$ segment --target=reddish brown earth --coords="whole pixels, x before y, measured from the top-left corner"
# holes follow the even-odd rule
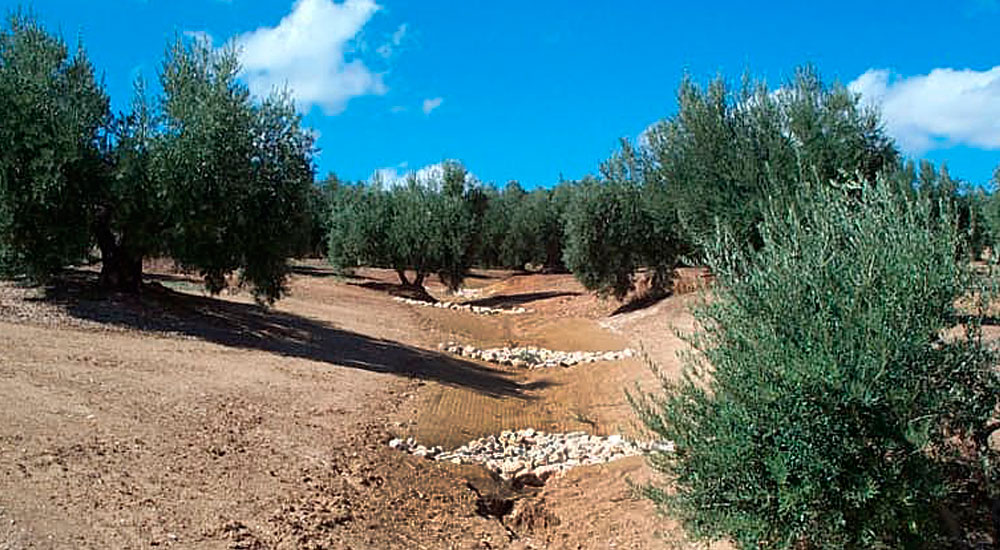
[[[674,525],[633,494],[628,481],[646,482],[652,475],[641,458],[576,469],[533,492],[516,492],[477,467],[433,463],[390,450],[385,443],[394,436],[415,436],[422,443],[452,446],[505,429],[583,430],[599,434],[631,432],[636,428],[622,391],[638,381],[651,388],[651,373],[639,359],[526,373],[458,359],[437,353],[437,343],[452,340],[484,347],[514,343],[568,350],[607,350],[641,346],[668,372],[678,372],[676,352],[684,346],[670,328],[691,329],[686,296],[670,298],[652,307],[608,317],[619,305],[587,295],[570,276],[483,272],[469,282],[480,294],[468,300],[496,307],[520,305],[534,311],[528,315],[493,317],[405,305],[392,300],[393,275],[380,270],[360,270],[354,278],[339,279],[320,264],[306,264],[292,280],[291,295],[266,312],[242,294],[204,297],[193,279],[158,268],[154,284],[139,297],[98,295],[83,272],[48,292],[0,283],[0,549],[45,548],[656,548],[686,546]],[[476,513],[491,497],[514,500],[514,513],[501,520]],[[432,293],[443,297],[443,288],[431,286]]]

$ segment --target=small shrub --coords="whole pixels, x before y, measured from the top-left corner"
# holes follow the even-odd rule
[[[769,201],[759,228],[763,246],[756,251],[734,245],[734,240],[721,234],[706,255],[718,283],[695,312],[702,330],[690,339],[696,351],[688,357],[686,375],[679,381],[660,376],[664,393],[629,395],[642,421],[661,437],[676,442],[676,454],[654,454],[652,465],[669,476],[671,487],[646,487],[646,494],[681,518],[693,538],[733,540],[740,548],[902,548],[942,546],[940,510],[952,502],[970,502],[984,486],[982,465],[996,459],[985,443],[984,431],[999,401],[994,355],[981,341],[978,318],[958,317],[955,304],[974,291],[975,281],[958,252],[962,245],[949,212],[911,194],[893,192],[890,185],[865,185],[849,190],[806,184],[789,196]]]

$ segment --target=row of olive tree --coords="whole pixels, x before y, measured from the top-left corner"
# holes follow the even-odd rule
[[[475,263],[484,267],[497,267],[522,269],[529,264],[551,270],[563,270],[564,228],[564,215],[571,197],[575,190],[573,182],[562,182],[551,189],[540,187],[530,191],[524,190],[518,182],[512,181],[501,189],[491,186],[484,187],[487,202],[483,220],[481,247]]]
[[[460,286],[470,267],[520,269],[530,266],[556,271],[564,269],[565,228],[566,210],[581,186],[572,182],[563,182],[551,189],[541,188],[526,192],[517,182],[510,182],[502,189],[477,182],[458,162],[444,162],[441,173],[418,177],[415,173],[401,182],[364,182],[332,188],[326,183],[326,223],[322,226],[326,233],[329,261],[343,270],[362,265],[395,269],[403,285],[422,288],[428,274],[436,274],[453,290]],[[408,279],[410,271],[414,272],[414,280]]]
[[[458,163],[446,162],[438,179],[420,180],[414,175],[401,184],[386,188],[381,182],[341,186],[332,194],[328,235],[329,261],[343,270],[361,265],[391,268],[396,271],[403,285],[422,289],[427,275],[436,274],[453,290],[459,288],[474,260],[479,243],[479,232],[485,206],[485,197],[479,187],[473,184],[465,168]],[[408,279],[408,271],[414,271],[414,279]]]
[[[599,177],[526,192],[516,181],[501,189],[490,186],[479,187],[476,196],[480,216],[451,230],[473,232],[462,240],[470,249],[465,266],[521,268],[528,264],[571,270],[588,289],[621,298],[636,289],[637,273],[644,271],[653,291],[668,289],[676,265],[682,261],[699,262],[705,245],[717,226],[728,227],[746,246],[760,246],[756,227],[771,187],[793,188],[802,180],[845,181],[859,175],[868,179],[884,171],[899,169],[899,154],[884,133],[877,114],[861,107],[858,98],[840,85],[825,85],[813,69],[805,68],[774,93],[762,82],[746,78],[736,91],[720,77],[703,89],[687,78],[679,88],[679,114],[653,125],[636,145],[624,140],[620,151],[602,165]],[[347,211],[336,211],[342,204],[333,204],[328,230],[331,260],[340,265],[362,263],[417,270],[420,283],[424,273],[437,270],[434,252],[446,244],[428,245],[442,220],[419,219],[428,225],[391,233],[380,226],[354,231],[356,220],[385,218],[372,212],[390,210],[396,227],[404,223],[406,208],[387,205],[391,196],[398,203],[405,194],[415,194],[413,200],[437,200],[434,192],[421,198],[414,180],[403,190],[354,189],[345,194],[366,197],[347,201]]]
[[[72,55],[63,40],[46,32],[30,15],[14,14],[0,30],[0,270],[41,281],[87,256],[93,247],[99,248],[102,262],[101,282],[109,288],[134,291],[141,286],[143,258],[166,253],[182,265],[201,273],[210,292],[222,291],[230,273],[239,271],[240,283],[250,285],[258,301],[274,301],[284,292],[288,257],[302,248],[313,173],[313,143],[288,95],[280,92],[258,102],[238,79],[240,68],[237,51],[215,50],[202,41],[177,41],[168,49],[160,76],[163,96],[153,101],[139,81],[130,111],[116,116],[81,46]]]
[[[868,181],[886,173],[910,181],[914,192],[950,206],[976,255],[1000,235],[997,197],[951,178],[943,166],[939,171],[929,162],[903,164],[893,142],[885,135],[878,113],[862,106],[858,97],[840,85],[826,85],[812,68],[802,68],[776,91],[746,76],[735,90],[721,76],[703,88],[686,78],[678,91],[679,113],[650,127],[636,144],[623,140],[620,150],[601,166],[599,176],[528,191],[515,181],[503,187],[479,186],[476,198],[481,217],[463,228],[473,232],[468,266],[522,269],[528,264],[572,271],[586,288],[621,299],[634,290],[640,277],[656,292],[668,289],[677,264],[703,262],[705,247],[720,226],[735,234],[742,246],[759,247],[762,241],[757,228],[770,195],[798,187],[801,181],[845,182],[858,178]],[[330,237],[335,263],[343,264],[341,242],[358,238],[333,232],[328,222],[322,232]],[[377,265],[418,266],[414,260],[402,261],[397,261],[370,260],[354,255],[347,263],[372,261]],[[324,219],[364,216],[356,213],[335,212]],[[426,255],[418,246],[410,251],[416,258]],[[369,202],[352,206],[352,211],[365,208]]]

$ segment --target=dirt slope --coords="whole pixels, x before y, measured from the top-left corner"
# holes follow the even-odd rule
[[[483,346],[515,342],[569,350],[617,349],[636,345],[635,335],[658,336],[660,312],[651,317],[621,317],[611,331],[600,324],[612,306],[587,295],[567,276],[520,276],[491,271],[472,281],[483,304],[502,307],[515,302],[536,312],[523,316],[486,317],[403,305],[390,299],[391,276],[378,270],[362,270],[356,279],[339,280],[319,265],[309,265],[293,279],[292,295],[268,313],[250,304],[246,296],[203,297],[188,277],[163,272],[155,276],[163,286],[136,298],[100,299],[80,280],[45,295],[4,283],[0,291],[0,549],[31,548],[614,548],[656,548],[677,537],[647,502],[634,498],[625,479],[646,480],[650,474],[641,459],[575,470],[532,495],[507,495],[531,506],[519,522],[506,525],[476,513],[479,494],[506,491],[480,469],[437,464],[393,452],[384,445],[392,435],[415,435],[423,442],[456,445],[480,435],[519,427],[611,433],[629,429],[631,419],[621,388],[649,373],[639,361],[604,363],[526,374],[446,357],[434,351],[439,341],[456,340]],[[657,339],[657,360],[670,361],[674,344]]]

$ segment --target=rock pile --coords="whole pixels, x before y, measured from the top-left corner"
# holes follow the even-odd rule
[[[410,305],[471,312],[477,314],[485,315],[524,314],[529,313],[530,310],[520,307],[509,309],[495,308],[445,301],[433,302],[411,299],[403,297],[395,297],[393,300]]]
[[[465,346],[452,342],[439,345],[440,350],[460,356],[507,366],[522,368],[535,369],[573,366],[579,364],[592,363],[602,361],[616,361],[635,356],[635,352],[631,348],[618,351],[594,352],[587,352],[577,351],[573,352],[557,351],[534,347],[510,347],[482,349],[471,346]]]
[[[498,436],[490,436],[473,441],[453,451],[446,452],[440,447],[427,447],[417,444],[413,438],[395,439],[389,442],[389,447],[417,456],[439,461],[446,461],[458,464],[480,464],[498,474],[501,478],[519,480],[527,484],[535,480],[542,483],[576,466],[601,464],[628,457],[653,452],[673,452],[675,446],[670,442],[641,443],[628,441],[618,435],[604,437],[589,435],[584,432],[560,433],[547,433],[530,429],[516,431],[504,431]]]

